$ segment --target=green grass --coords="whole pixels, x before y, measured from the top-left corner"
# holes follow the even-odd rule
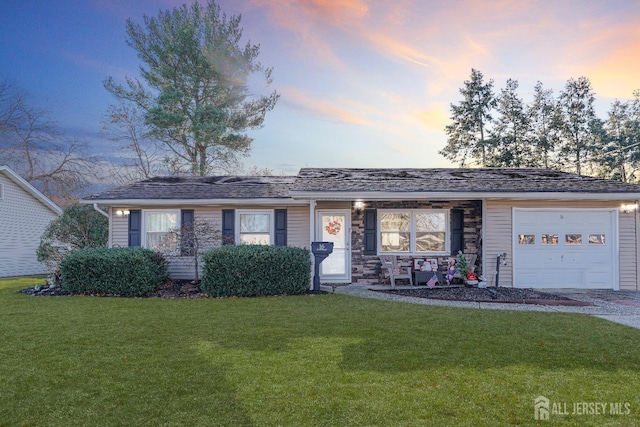
[[[640,420],[640,331],[583,315],[462,309],[404,304],[333,295],[235,299],[169,300],[80,297],[32,297],[15,292],[39,281],[32,279],[0,280],[0,426],[140,426],[389,425],[636,425]],[[551,423],[534,420],[533,399],[542,394],[555,403],[566,403],[570,412],[575,402],[629,402],[629,415],[551,415]]]

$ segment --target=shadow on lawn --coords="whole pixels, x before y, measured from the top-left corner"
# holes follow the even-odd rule
[[[278,325],[261,324],[245,335],[235,335],[223,343],[225,347],[253,351],[287,352],[292,339],[317,337],[332,340],[350,340],[342,346],[340,365],[344,370],[363,371],[397,372],[430,369],[442,367],[472,367],[476,369],[491,369],[519,365],[525,365],[543,369],[569,369],[584,368],[602,371],[628,370],[640,372],[640,354],[637,350],[640,331],[586,315],[505,311],[487,311],[433,307],[417,309],[413,306],[388,305],[376,305],[372,307],[351,306],[348,318],[333,318],[310,315],[304,324],[289,324],[281,318]],[[409,313],[402,313],[404,307]]]
[[[370,370],[384,372],[422,370],[443,367],[472,367],[479,370],[500,368],[519,365],[551,370],[566,369],[585,369],[601,371],[612,371],[623,370],[640,371],[640,357],[634,348],[640,336],[638,331],[616,325],[605,325],[619,328],[613,343],[612,336],[598,328],[604,320],[575,315],[558,322],[557,318],[551,323],[542,318],[526,327],[507,325],[500,329],[481,326],[465,330],[456,325],[438,330],[424,331],[424,335],[404,334],[400,331],[389,334],[384,338],[374,333],[357,343],[347,345],[344,349],[342,367],[347,370]],[[575,321],[583,322],[582,328],[576,328]]]

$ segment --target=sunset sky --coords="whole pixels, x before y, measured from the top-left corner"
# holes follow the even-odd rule
[[[518,79],[523,100],[530,102],[535,82],[540,80],[545,87],[559,93],[567,79],[587,76],[595,87],[598,115],[604,119],[613,99],[629,99],[640,86],[640,1],[629,0],[609,1],[565,0],[521,1],[333,0],[221,0],[217,2],[227,14],[241,14],[245,38],[261,45],[260,62],[274,68],[272,88],[282,94],[276,109],[267,115],[263,129],[251,132],[254,139],[252,154],[245,165],[271,169],[275,174],[295,174],[300,167],[454,167],[437,152],[447,143],[444,128],[449,122],[449,105],[460,101],[459,89],[475,67],[495,82],[495,92],[499,92],[508,78]],[[52,111],[54,118],[65,133],[90,141],[97,153],[109,154],[110,145],[99,133],[103,116],[114,99],[101,85],[108,75],[121,82],[125,76],[138,77],[138,61],[135,51],[125,44],[125,19],[130,18],[141,23],[143,14],[156,16],[158,10],[180,5],[184,1],[100,0],[73,1],[7,0],[0,3],[0,77],[9,78],[31,94],[33,102]]]

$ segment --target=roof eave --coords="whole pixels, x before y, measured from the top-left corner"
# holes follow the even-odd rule
[[[368,200],[372,201],[395,200],[480,200],[484,199],[501,200],[595,200],[617,201],[640,200],[640,193],[602,193],[580,192],[457,192],[321,192],[291,191],[291,196],[298,200],[334,200],[339,201]]]
[[[48,208],[56,214],[60,216],[63,212],[62,208],[57,205],[27,181],[16,173],[10,168],[4,165],[0,165],[0,173],[3,173],[16,184],[31,195],[42,203]]]

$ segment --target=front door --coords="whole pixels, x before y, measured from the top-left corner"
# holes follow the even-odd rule
[[[326,283],[347,283],[351,281],[350,272],[351,265],[350,258],[350,229],[351,219],[349,210],[329,210],[325,211],[317,211],[317,221],[316,240],[321,241],[334,242],[333,253],[323,261],[320,266],[320,274],[321,282]]]

